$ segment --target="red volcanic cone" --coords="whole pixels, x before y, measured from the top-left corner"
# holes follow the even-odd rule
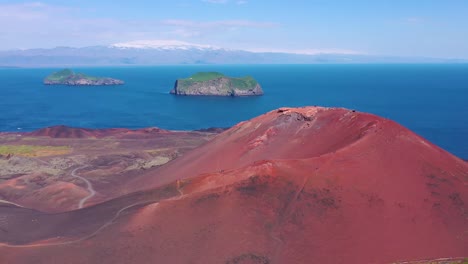
[[[468,255],[467,236],[468,164],[394,122],[372,115],[342,109],[307,107],[298,109],[283,108],[239,124],[219,135],[215,139],[160,168],[153,170],[135,179],[127,188],[135,190],[146,189],[90,208],[56,215],[47,215],[18,208],[11,205],[0,207],[0,214],[8,215],[8,226],[3,225],[4,235],[0,237],[0,257],[6,263],[49,263],[52,257],[56,263],[389,263],[403,261],[462,257]],[[29,218],[42,220],[39,224],[28,223]]]

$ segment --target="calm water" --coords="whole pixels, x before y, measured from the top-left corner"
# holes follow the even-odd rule
[[[125,80],[127,85],[114,87],[71,87],[42,85],[42,79],[56,69],[0,69],[0,131],[28,131],[47,126],[62,124],[71,126],[95,128],[118,127],[137,128],[155,126],[167,129],[188,130],[211,127],[227,127],[265,112],[283,106],[300,106],[313,105],[345,107],[373,113],[395,120],[456,155],[468,159],[468,65],[287,65],[239,66],[183,66],[76,68],[76,70],[92,75],[113,77]],[[198,97],[178,97],[168,94],[176,79],[190,75],[198,71],[220,71],[233,76],[252,75],[261,83],[266,94],[261,97],[236,98]]]

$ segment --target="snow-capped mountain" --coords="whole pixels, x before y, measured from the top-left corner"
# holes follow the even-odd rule
[[[189,50],[193,49],[204,50],[222,50],[222,48],[214,46],[209,45],[197,44],[186,42],[174,40],[137,40],[139,41],[134,41],[118,43],[112,44],[108,46],[112,48],[129,49],[149,49],[170,50]]]
[[[389,57],[354,54],[338,51],[330,51],[322,53],[314,51],[304,52],[268,51],[263,50],[257,51],[234,50],[203,44],[197,44],[174,40],[141,40],[136,41],[117,43],[106,46],[95,46],[78,48],[68,47],[60,47],[49,49],[36,49],[0,51],[0,67],[47,67],[80,66],[156,65],[201,64],[305,64],[328,63],[426,63],[463,62],[458,60],[422,58]]]

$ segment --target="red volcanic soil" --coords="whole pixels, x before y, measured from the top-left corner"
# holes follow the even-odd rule
[[[113,136],[121,137],[125,137],[138,136],[147,134],[168,133],[169,131],[157,128],[148,128],[133,130],[121,128],[103,129],[95,129],[77,128],[60,125],[61,126],[54,126],[41,129],[31,132],[23,133],[27,136],[39,137],[41,136],[55,138],[99,138]]]
[[[136,179],[127,186],[132,190],[146,189],[80,210],[56,214],[48,214],[0,203],[0,248],[0,263],[300,263],[390,263],[400,261],[463,257],[468,255],[468,194],[466,187],[468,176],[468,164],[394,122],[376,116],[342,109],[308,107],[296,109],[283,108],[239,124],[217,136],[211,141],[160,168],[152,170]]]
[[[453,160],[460,160],[393,121],[370,114],[357,112],[341,108],[305,107],[307,108],[282,108],[241,123],[218,135],[208,143],[157,170],[149,172],[136,180],[132,185],[136,189],[168,183],[178,179],[193,177],[203,173],[233,169],[251,164],[255,161],[285,159],[291,160],[313,158],[325,155],[338,159],[345,153],[348,158],[350,150],[357,150],[356,155],[362,159],[367,159],[372,153],[377,152],[382,156],[378,166],[392,162],[398,163],[403,162],[411,167],[420,166],[420,163],[411,163],[415,157],[408,160],[400,160],[403,151],[417,156],[430,154],[432,159]]]

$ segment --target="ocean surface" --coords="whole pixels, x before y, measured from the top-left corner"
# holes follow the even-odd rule
[[[124,80],[126,84],[122,86],[104,87],[82,87],[46,86],[42,84],[43,77],[59,69],[47,68],[25,69],[0,69],[0,131],[29,131],[44,127],[62,124],[75,127],[98,128],[121,127],[134,129],[153,126],[174,130],[189,130],[213,127],[227,127],[282,106],[304,106],[311,105],[343,107],[376,114],[396,121],[461,158],[468,159],[468,64],[392,65],[232,65],[125,67],[74,68],[75,71],[98,76],[106,76]],[[198,71],[219,71],[232,76],[250,75],[257,79],[263,87],[265,95],[260,97],[232,98],[218,97],[187,97],[175,96],[168,93],[177,78],[184,78]]]

